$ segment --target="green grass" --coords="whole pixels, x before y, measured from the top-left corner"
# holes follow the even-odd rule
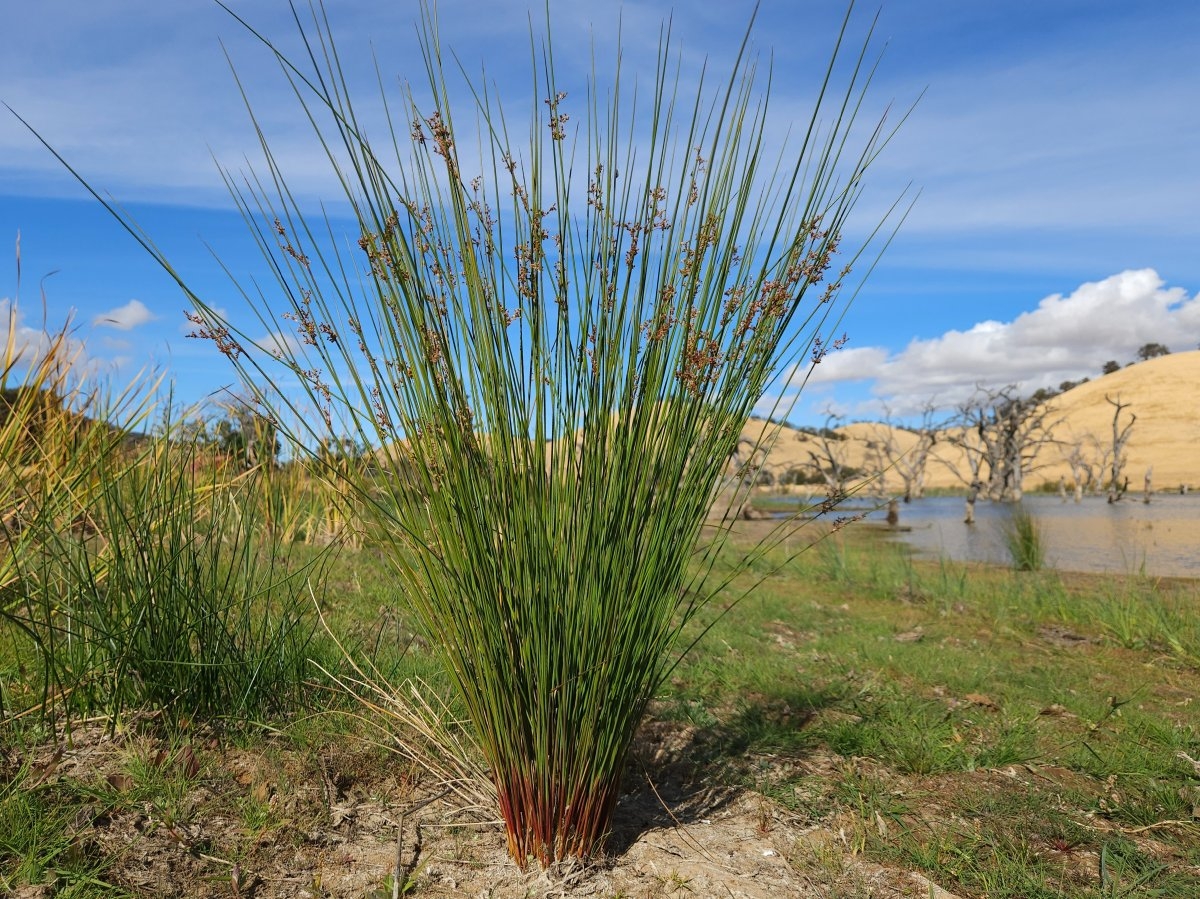
[[[1196,863],[1200,824],[1191,814],[1200,794],[1200,778],[1180,752],[1195,758],[1200,746],[1200,717],[1188,693],[1200,687],[1194,623],[1200,593],[1193,582],[1154,583],[1046,573],[1018,575],[986,567],[914,562],[899,549],[853,533],[836,537],[771,580],[740,609],[736,622],[716,623],[702,653],[682,664],[675,691],[663,697],[664,713],[684,717],[711,730],[726,775],[763,790],[813,822],[852,822],[860,850],[886,863],[918,868],[945,888],[966,896],[1188,896],[1200,889],[1200,877],[1185,867]],[[780,758],[833,759],[841,772],[829,778],[789,773]],[[1126,624],[1120,635],[1112,627],[1114,615]]]
[[[1039,525],[1033,515],[1021,504],[1017,503],[1012,506],[1009,517],[1002,529],[1002,536],[1014,568],[1019,571],[1039,571],[1044,567],[1046,560],[1045,542]]]
[[[843,853],[857,853],[888,866],[918,871],[963,898],[1192,896],[1200,889],[1200,825],[1191,814],[1200,797],[1200,777],[1183,755],[1200,760],[1200,671],[1193,621],[1200,597],[1196,582],[1120,579],[917,561],[866,530],[847,529],[768,576],[757,592],[720,620],[715,605],[688,628],[713,627],[657,693],[650,713],[695,729],[685,761],[707,785],[749,788],[796,820],[841,837],[821,850],[797,846],[788,861],[833,877]],[[303,714],[285,710],[269,715],[267,728],[213,731],[199,721],[183,729],[135,716],[107,761],[44,778],[32,760],[51,758],[55,738],[31,716],[7,722],[3,731],[5,788],[0,793],[0,877],[6,888],[53,880],[62,896],[150,896],[128,874],[134,858],[104,850],[100,835],[139,814],[148,815],[148,844],[190,858],[181,877],[214,876],[196,852],[252,868],[331,825],[329,806],[280,802],[318,783],[396,796],[423,781],[420,767],[370,743],[394,724],[332,692],[314,691]],[[396,678],[427,676],[447,686],[379,551],[369,546],[339,553],[326,570],[323,598],[330,627],[364,659],[372,655]],[[21,687],[35,673],[16,664],[9,639],[2,659],[9,696],[35,699]],[[767,558],[730,586],[733,591],[783,560]],[[172,849],[172,827],[201,841]],[[233,830],[212,829],[214,822],[231,820]]]
[[[233,481],[196,471],[197,454],[168,435],[152,440],[133,459],[116,452],[96,463],[98,478],[94,493],[76,515],[85,526],[62,529],[55,518],[34,512],[29,527],[40,537],[21,555],[19,595],[4,611],[41,657],[43,697],[66,696],[71,710],[80,715],[103,714],[117,720],[125,709],[153,708],[172,717],[252,717],[272,712],[297,699],[299,684],[312,674],[307,659],[317,650],[316,617],[307,583],[318,574],[321,557],[310,552],[302,563],[274,533],[258,509],[252,475]]]

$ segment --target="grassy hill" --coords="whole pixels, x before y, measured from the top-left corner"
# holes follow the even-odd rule
[[[1154,358],[1093,379],[1050,400],[1051,420],[1059,420],[1053,432],[1056,443],[1043,447],[1035,461],[1036,469],[1026,477],[1025,490],[1033,490],[1045,482],[1056,483],[1061,475],[1070,483],[1072,474],[1065,457],[1076,442],[1094,457],[1099,455],[1095,444],[1111,444],[1114,408],[1105,397],[1129,404],[1120,417],[1122,428],[1132,414],[1137,416],[1126,449],[1126,469],[1132,490],[1140,490],[1146,470],[1152,466],[1155,489],[1173,489],[1184,483],[1200,489],[1200,349]],[[872,443],[893,435],[897,445],[906,451],[916,444],[918,435],[903,429],[892,430],[882,423],[855,423],[836,429],[837,439],[826,438],[791,427],[754,419],[744,428],[743,439],[755,444],[763,435],[774,440],[766,459],[766,468],[776,477],[798,467],[811,467],[813,456],[823,457],[826,442],[844,465],[871,471]],[[927,468],[926,487],[951,488],[964,484],[955,471],[966,472],[963,453],[947,441],[943,431]],[[898,490],[898,480],[893,473],[886,486],[890,490]]]

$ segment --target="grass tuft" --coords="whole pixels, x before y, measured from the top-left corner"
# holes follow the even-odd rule
[[[316,625],[305,583],[322,557],[311,557],[297,566],[261,517],[253,472],[229,482],[190,445],[175,441],[169,429],[164,435],[100,454],[94,462],[92,492],[78,508],[72,526],[61,527],[57,502],[32,503],[28,528],[34,539],[19,563],[20,587],[5,612],[39,651],[44,670],[43,706],[59,696],[74,713],[118,717],[128,709],[157,709],[172,718],[246,718],[277,711],[298,698]]]
[[[704,527],[719,491],[734,516],[745,502],[750,481],[725,471],[749,415],[771,390],[794,401],[796,377],[846,340],[837,330],[852,272],[871,268],[863,247],[843,242],[865,175],[892,132],[881,121],[863,129],[859,117],[872,72],[864,46],[843,63],[836,52],[817,91],[817,105],[790,146],[768,146],[770,102],[746,35],[727,81],[685,85],[665,28],[654,71],[634,90],[618,64],[614,83],[567,85],[557,69],[552,38],[531,34],[530,128],[513,128],[486,78],[452,85],[432,8],[424,5],[420,28],[426,85],[381,102],[375,142],[367,140],[322,6],[300,28],[308,58],[290,59],[239,17],[279,61],[354,214],[351,229],[298,201],[262,127],[265,171],[226,179],[266,260],[268,291],[258,276],[235,277],[256,321],[239,326],[193,292],[195,330],[232,361],[274,422],[294,422],[292,446],[319,463],[330,439],[371,447],[376,471],[324,471],[363,507],[371,538],[388,548],[396,576],[458,689],[491,772],[513,855],[522,865],[593,854],[609,830],[631,741],[656,691],[693,640],[682,636],[691,620],[749,561],[716,571],[730,522]],[[112,205],[108,207],[153,254],[149,240]],[[289,339],[255,341],[264,327]],[[836,47],[849,35],[849,11]]]
[[[1046,565],[1046,552],[1044,536],[1034,516],[1024,507],[1018,503],[1013,505],[1008,519],[1003,526],[1002,535],[1014,568],[1018,571],[1039,571]]]

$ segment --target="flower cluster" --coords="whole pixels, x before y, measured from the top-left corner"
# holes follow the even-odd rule
[[[279,248],[297,262],[307,268],[310,264],[309,258],[294,247],[288,238],[286,229],[279,218],[275,218],[274,223],[274,230],[280,239]]]
[[[715,384],[719,377],[721,363],[725,357],[719,342],[708,332],[698,328],[696,323],[697,315],[696,310],[692,310],[691,316],[680,362],[675,374],[686,392],[695,397],[701,396],[710,385]]]
[[[548,124],[552,139],[556,141],[561,141],[565,139],[565,130],[563,126],[570,118],[569,114],[559,112],[558,107],[560,102],[567,97],[566,92],[558,92],[555,97],[545,99],[544,103],[549,107],[551,115]]]
[[[244,351],[243,347],[233,338],[228,328],[221,324],[210,325],[200,314],[186,309],[183,314],[196,328],[185,336],[189,338],[212,340],[219,351],[235,362]]]
[[[329,323],[316,321],[311,309],[311,292],[307,289],[301,289],[301,302],[294,305],[293,311],[284,312],[281,317],[286,320],[296,323],[298,333],[304,345],[317,346],[319,342],[318,335],[324,336],[331,343],[336,343],[338,339],[336,332]]]
[[[844,334],[827,345],[819,335],[814,336],[812,343],[812,350],[811,357],[813,364],[819,364],[827,354],[828,352],[839,350],[845,346],[849,339],[848,335]]]

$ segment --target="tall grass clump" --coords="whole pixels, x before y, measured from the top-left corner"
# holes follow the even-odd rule
[[[870,73],[865,44],[844,63],[836,53],[817,88],[812,117],[790,124],[792,139],[774,144],[768,84],[744,38],[728,80],[686,83],[665,27],[654,71],[633,85],[618,61],[611,82],[561,83],[551,39],[532,36],[528,115],[517,126],[485,76],[454,88],[433,15],[426,7],[419,27],[426,83],[367,113],[354,101],[323,8],[307,22],[297,15],[308,57],[287,60],[268,39],[353,213],[352,227],[300,201],[261,126],[264,171],[226,178],[268,263],[270,282],[231,272],[256,316],[240,325],[193,292],[195,332],[228,356],[278,419],[306,423],[290,437],[310,449],[339,429],[373,448],[378,467],[394,475],[349,477],[343,485],[362,499],[377,538],[389,546],[399,583],[440,651],[471,718],[496,791],[514,859],[544,864],[595,852],[610,827],[626,757],[649,700],[684,650],[680,632],[733,575],[710,576],[730,526],[704,527],[744,423],[769,391],[792,398],[810,366],[838,344],[842,292],[871,238],[848,248],[847,223],[868,168],[888,136],[881,122],[858,121]],[[286,337],[254,343],[263,328]],[[135,224],[121,220],[153,252]]]
[[[1018,571],[1039,571],[1046,565],[1046,552],[1044,536],[1036,519],[1028,510],[1018,503],[1012,507],[1009,517],[1002,525],[1002,537],[1014,568]]]
[[[307,582],[320,558],[295,563],[276,533],[264,526],[254,471],[227,482],[203,463],[193,445],[174,441],[169,432],[146,443],[128,463],[113,455],[98,463],[99,489],[86,509],[83,527],[47,534],[27,575],[22,621],[44,652],[53,682],[75,711],[116,717],[129,708],[160,710],[172,719],[196,717],[243,719],[282,711],[297,704],[306,678],[316,625]]]
[[[73,338],[70,323],[54,328],[33,329],[22,326],[19,302],[8,303],[0,333],[0,598],[7,588],[15,588],[17,566],[37,533],[29,525],[37,514],[65,528],[76,516],[95,483],[95,463],[120,443],[124,430],[146,419],[153,379],[137,379],[119,394],[106,390],[90,378],[82,343]]]
[[[98,465],[118,452],[128,432],[143,423],[150,412],[157,379],[142,372],[121,389],[112,389],[102,378],[69,320],[52,326],[44,320],[40,328],[27,324],[22,317],[20,237],[16,243],[16,287],[13,300],[0,302],[0,620],[14,626],[8,633],[30,637],[24,615],[32,587],[25,576],[44,546],[46,537],[86,526],[86,508],[99,487]],[[44,673],[42,703],[55,694],[47,666],[41,666]],[[0,716],[16,712],[0,692]]]
[[[215,466],[202,464],[201,449],[171,428],[155,439],[141,433],[155,408],[159,378],[143,374],[114,390],[70,326],[31,328],[23,323],[18,302],[10,303],[0,327],[0,613],[30,670],[41,673],[41,691],[35,702],[48,714],[63,710],[116,716],[130,706],[188,714],[232,715],[257,713],[297,694],[307,667],[306,648],[315,627],[300,572],[287,572],[278,543],[263,535],[253,479],[249,474],[232,483]]]

